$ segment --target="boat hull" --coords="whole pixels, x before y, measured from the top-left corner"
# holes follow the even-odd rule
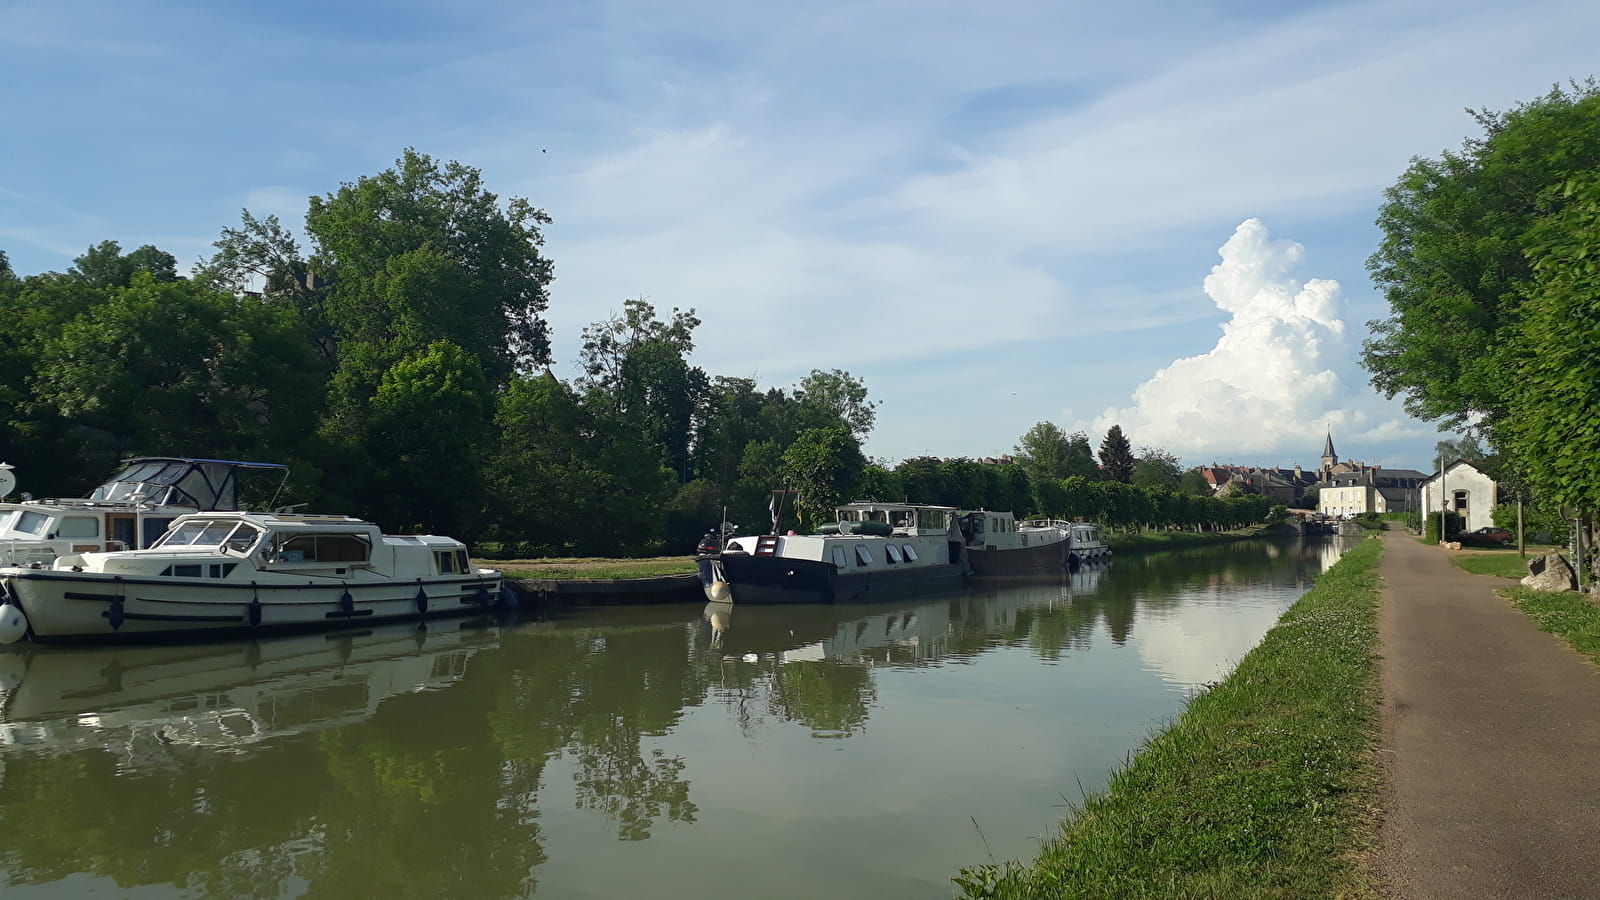
[[[960,564],[940,564],[859,572],[841,571],[830,562],[741,554],[725,554],[719,557],[706,557],[699,560],[702,582],[709,589],[718,582],[725,583],[730,596],[727,601],[738,604],[830,603],[863,603],[906,598],[924,591],[959,582],[966,568]],[[714,570],[714,562],[722,568],[720,580]]]
[[[500,574],[400,581],[340,581],[329,579],[299,583],[218,583],[214,580],[134,579],[102,574],[52,570],[13,570],[0,574],[7,602],[20,608],[27,618],[29,639],[42,643],[103,643],[258,634],[282,631],[336,628],[388,621],[474,613],[507,605]]]
[[[974,575],[982,576],[1014,574],[1061,568],[1068,564],[1069,542],[1063,538],[1048,543],[1006,549],[969,547],[967,552]]]

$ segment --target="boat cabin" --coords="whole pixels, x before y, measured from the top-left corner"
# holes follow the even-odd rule
[[[950,531],[956,512],[956,508],[923,504],[866,502],[857,501],[836,508],[838,533],[918,535],[945,535]]]
[[[239,509],[241,474],[258,471],[286,477],[287,467],[277,464],[166,457],[140,457],[125,460],[122,469],[84,498],[52,498],[0,504],[0,565],[47,563],[63,554],[147,548],[155,544],[178,516],[198,511]]]

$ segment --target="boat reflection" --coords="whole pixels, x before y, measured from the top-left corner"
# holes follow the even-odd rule
[[[325,633],[205,646],[126,646],[73,650],[29,648],[0,655],[0,752],[64,753],[97,747],[117,754],[123,767],[162,766],[182,747],[236,752],[278,737],[336,727],[370,718],[384,701],[397,695],[444,688],[462,678],[471,655],[498,644],[499,629],[492,621],[445,621],[421,628],[409,622],[357,632]]]

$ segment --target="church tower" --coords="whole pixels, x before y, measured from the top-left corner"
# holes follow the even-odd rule
[[[1336,453],[1332,442],[1330,429],[1327,435],[1321,461],[1324,472],[1331,474],[1333,467],[1338,464],[1338,457]]]

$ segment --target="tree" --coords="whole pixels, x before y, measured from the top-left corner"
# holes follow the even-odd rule
[[[540,252],[547,215],[519,197],[503,203],[483,187],[480,170],[454,161],[442,163],[408,148],[389,170],[345,184],[332,194],[311,197],[305,225],[316,249],[311,263],[332,284],[325,309],[339,341],[358,341],[384,350],[383,366],[424,348],[417,342],[445,337],[476,357],[492,383],[503,383],[512,371],[525,371],[549,362],[548,324],[542,318],[554,269]]]
[[[101,430],[119,452],[182,453],[197,455],[224,455],[281,451],[297,444],[313,426],[322,394],[322,378],[296,321],[273,309],[235,299],[190,281],[159,282],[149,273],[139,272],[128,287],[112,291],[110,298],[68,321],[43,343],[32,384],[39,398],[70,419]]]
[[[1510,415],[1496,435],[1535,496],[1589,513],[1600,509],[1600,421],[1595,414],[1600,405],[1600,250],[1600,177],[1590,173],[1563,186],[1565,208],[1530,231],[1528,252],[1535,268],[1535,281],[1516,335],[1522,350],[1514,380],[1518,387],[1509,402]]]
[[[1139,450],[1139,456],[1135,463],[1131,481],[1134,485],[1160,487],[1176,487],[1180,484],[1184,471],[1178,458],[1172,454],[1159,448],[1144,447]]]
[[[812,527],[827,519],[827,515],[842,501],[847,499],[866,463],[855,438],[845,426],[835,426],[802,432],[783,454],[783,474],[787,484],[796,491],[795,502],[804,525]]]
[[[1196,496],[1210,496],[1212,492],[1211,485],[1199,469],[1189,469],[1183,473],[1179,482],[1178,489],[1185,493]]]
[[[693,331],[700,323],[692,309],[685,312],[674,309],[670,322],[657,320],[653,306],[642,299],[625,300],[623,313],[584,329],[581,357],[584,372],[577,384],[621,426],[638,431],[650,443],[660,448],[662,463],[687,481],[692,434],[690,429],[710,387],[705,371],[689,365],[687,357],[693,348]]]
[[[1100,446],[1099,456],[1102,476],[1105,480],[1126,483],[1130,483],[1135,467],[1135,461],[1130,444],[1119,425],[1114,424],[1108,430]]]
[[[828,371],[813,369],[797,386],[793,393],[806,428],[827,427],[837,422],[845,425],[858,441],[864,441],[870,433],[875,423],[877,403],[867,400],[868,391],[863,380],[852,376],[846,371],[835,369]]]
[[[1082,432],[1065,433],[1057,426],[1047,421],[1040,421],[1024,434],[1014,448],[1018,463],[1033,479],[1057,479],[1075,476],[1096,477],[1099,471],[1086,435]]]
[[[122,255],[119,242],[107,240],[93,246],[74,260],[74,265],[68,272],[68,276],[92,287],[107,288],[128,287],[136,273],[144,272],[155,282],[164,283],[178,280],[175,257],[151,245],[145,245],[126,255]]]
[[[1378,219],[1384,238],[1367,265],[1390,305],[1390,317],[1370,323],[1374,336],[1364,344],[1363,363],[1377,388],[1388,396],[1404,395],[1409,412],[1453,430],[1475,425],[1491,435],[1507,414],[1527,347],[1513,338],[1525,313],[1524,305],[1536,283],[1533,264],[1524,252],[1530,241],[1552,246],[1532,233],[1540,223],[1559,216],[1575,197],[1562,188],[1573,177],[1600,168],[1600,87],[1590,81],[1552,92],[1505,112],[1474,111],[1483,136],[1467,140],[1459,153],[1444,152],[1438,159],[1416,159],[1387,194]]]

